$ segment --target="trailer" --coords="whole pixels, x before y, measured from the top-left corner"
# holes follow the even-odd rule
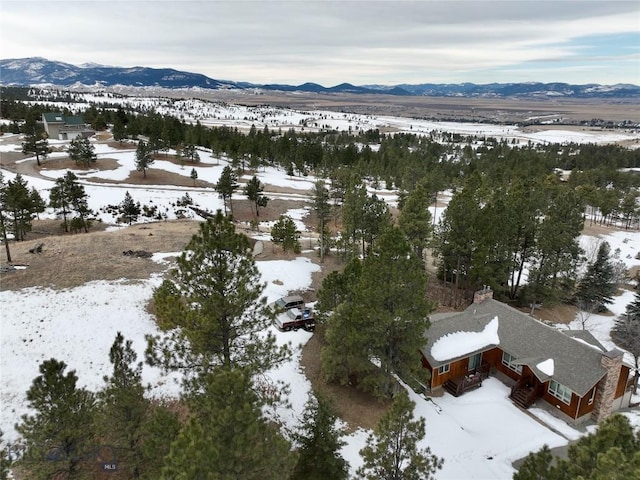
[[[307,331],[313,331],[315,328],[315,321],[312,309],[310,308],[304,307],[302,308],[293,308],[289,309],[283,313],[277,314],[275,322],[276,326],[281,330],[286,331],[297,330],[301,328]]]

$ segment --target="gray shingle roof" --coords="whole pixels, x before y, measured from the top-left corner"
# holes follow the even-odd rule
[[[578,396],[583,396],[604,377],[606,370],[601,365],[602,351],[584,334],[575,335],[583,341],[576,340],[570,335],[566,335],[554,328],[546,325],[515,309],[495,300],[489,299],[477,304],[472,304],[462,313],[432,322],[431,326],[425,334],[428,343],[420,350],[433,368],[492,348],[497,345],[490,345],[460,357],[438,362],[431,355],[431,348],[438,339],[449,333],[460,331],[480,332],[494,317],[498,317],[499,348],[515,357],[517,363],[528,365],[542,382],[551,378],[573,390]],[[540,371],[535,365],[550,358],[554,360],[554,371],[551,377]]]

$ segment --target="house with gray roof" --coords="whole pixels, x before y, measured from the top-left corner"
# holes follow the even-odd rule
[[[71,140],[77,137],[82,137],[87,138],[95,134],[95,133],[88,124],[86,124],[81,116],[65,116],[60,113],[51,112],[47,113],[43,113],[42,117],[45,129],[50,139]]]
[[[631,367],[623,362],[623,352],[616,349],[608,351],[587,331],[560,331],[539,321],[520,311],[493,299],[491,290],[487,288],[475,293],[474,302],[465,311],[432,320],[424,346],[421,350],[423,366],[431,372],[430,385],[432,391],[442,388],[456,396],[481,386],[483,380],[492,374],[501,376],[512,384],[511,399],[525,409],[537,402],[548,402],[568,420],[577,423],[591,419],[599,421],[619,409],[628,406],[631,396],[629,376]]]

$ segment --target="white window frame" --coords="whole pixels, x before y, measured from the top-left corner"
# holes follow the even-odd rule
[[[573,392],[572,390],[556,381],[551,379],[548,386],[548,391],[551,395],[560,400],[564,403],[570,405]]]
[[[523,369],[522,365],[517,365],[514,363],[515,357],[514,357],[508,353],[503,351],[502,358],[502,364],[520,375],[522,374]]]
[[[592,405],[594,402],[597,389],[597,387],[594,387],[592,391],[591,395],[588,401],[588,405]]]
[[[438,367],[438,374],[441,375],[450,371],[450,364],[448,363]]]

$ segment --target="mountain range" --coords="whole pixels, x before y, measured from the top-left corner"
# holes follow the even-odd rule
[[[640,86],[629,84],[603,85],[595,84],[540,83],[536,82],[475,84],[476,83],[442,84],[426,83],[422,84],[374,85],[357,86],[347,83],[326,87],[313,82],[299,85],[273,84],[256,84],[212,79],[204,75],[165,68],[161,69],[138,66],[134,67],[121,67],[85,64],[79,66],[38,57],[0,60],[0,84],[6,86],[48,85],[62,87],[90,86],[97,87],[129,86],[134,87],[154,87],[174,89],[255,89],[292,92],[374,94],[416,96],[505,98],[640,98]]]

